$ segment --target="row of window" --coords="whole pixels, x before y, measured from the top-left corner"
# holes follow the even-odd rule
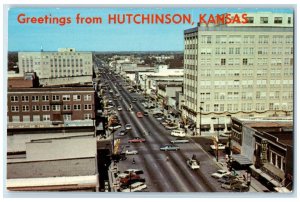
[[[51,115],[49,114],[44,114],[42,115],[32,115],[32,117],[29,115],[23,115],[22,118],[22,122],[41,122],[39,121],[47,122],[51,121]],[[63,116],[63,120],[66,121],[71,121],[72,119],[72,115],[70,114],[64,114]],[[15,114],[12,118],[11,122],[21,122],[21,116],[16,116]],[[92,114],[88,113],[86,114],[84,114],[84,120],[87,120],[92,119]]]
[[[60,100],[67,101],[71,101],[71,97],[72,97],[72,101],[81,101],[82,95],[52,95],[52,100],[53,101],[62,101]],[[20,100],[23,102],[29,102],[30,100],[30,96],[10,96],[10,101],[13,102],[19,102]],[[47,95],[37,96],[39,95],[33,95],[35,96],[31,96],[31,101],[34,102],[45,101],[49,101],[49,99],[51,96]],[[88,94],[84,95],[83,96],[83,100],[86,101],[91,101],[92,99],[92,95]]]
[[[242,103],[240,104],[211,104],[213,105],[208,104],[204,104],[203,109],[204,112],[210,112],[212,111],[217,112],[221,112],[228,111],[230,112],[245,111],[247,112],[255,110],[257,111],[276,110],[286,110],[290,111],[293,110],[293,106],[292,103],[285,103],[280,105],[279,103]]]
[[[219,44],[270,44],[268,43],[277,44],[293,44],[293,35],[289,35],[285,36],[281,35],[275,35],[271,36],[267,35],[260,35],[256,37],[255,35],[243,35],[245,36],[239,35],[217,35],[213,36],[209,35],[202,35],[199,40],[200,44],[214,44],[212,43]],[[198,41],[195,41],[185,40],[185,49],[195,49],[198,48],[191,43],[197,43]]]
[[[43,105],[41,106],[37,105],[33,105],[32,107],[32,111],[41,111],[39,110],[46,111],[50,111],[50,105]],[[20,110],[20,106],[16,105],[12,105],[11,108],[11,112],[19,112]],[[52,107],[52,111],[61,111],[61,105],[51,105]],[[63,111],[68,111],[72,110],[72,105],[63,105],[62,107]],[[30,109],[29,105],[22,105],[22,112],[29,112],[30,110]],[[92,105],[88,104],[84,104],[83,107],[84,110],[92,110]],[[73,106],[73,110],[81,110],[81,104],[74,104]]]

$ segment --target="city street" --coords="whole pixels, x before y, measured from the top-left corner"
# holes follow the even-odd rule
[[[110,90],[113,90],[112,95],[120,94],[121,98],[113,101],[115,106],[121,106],[123,110],[117,112],[123,127],[127,124],[131,124],[132,128],[130,132],[124,136],[117,136],[119,130],[115,132],[115,139],[121,139],[120,149],[138,150],[138,154],[130,156],[124,161],[118,162],[119,170],[131,168],[142,169],[144,172],[144,176],[148,187],[146,191],[155,192],[215,192],[226,191],[220,186],[215,186],[217,180],[209,176],[218,169],[212,157],[203,150],[201,146],[190,139],[190,143],[178,144],[181,150],[175,151],[160,151],[160,147],[165,144],[169,144],[175,138],[170,136],[170,131],[167,130],[150,114],[141,118],[136,117],[136,112],[145,110],[139,101],[132,103],[133,98],[141,99],[144,97],[136,93],[130,93],[121,85],[115,86],[119,83],[123,83],[123,81],[111,74],[106,74],[102,76],[109,82]],[[200,169],[193,170],[188,167],[186,160],[192,157],[194,154],[200,163]],[[146,142],[142,143],[128,143],[128,139],[134,137],[146,138]],[[130,104],[132,104],[132,111],[128,111]],[[134,157],[135,164],[131,164]]]

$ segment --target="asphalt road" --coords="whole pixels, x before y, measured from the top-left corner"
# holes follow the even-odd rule
[[[168,143],[175,138],[170,135],[170,131],[166,129],[150,114],[139,119],[136,115],[136,111],[146,111],[139,101],[144,96],[136,93],[129,93],[125,87],[121,83],[125,84],[125,82],[113,74],[103,74],[102,80],[107,81],[113,93],[107,94],[109,97],[118,93],[122,96],[117,100],[113,100],[115,106],[121,106],[123,110],[117,112],[123,127],[128,123],[132,125],[132,130],[126,136],[119,136],[115,135],[115,139],[119,138],[121,142],[120,148],[139,151],[137,155],[128,156],[127,160],[118,162],[119,168],[125,170],[129,168],[136,168],[144,170],[143,176],[146,180],[147,187],[146,191],[153,192],[224,192],[217,180],[209,176],[214,172],[218,170],[213,156],[204,151],[201,145],[195,142],[193,138],[189,138],[191,143],[177,144],[181,150],[167,152],[159,150],[160,146]],[[200,162],[200,169],[196,170],[192,170],[186,165],[186,160],[192,157],[193,153]],[[145,143],[128,143],[128,139],[136,136],[147,139]],[[126,111],[132,103],[133,107],[132,111]],[[133,98],[137,98],[137,102],[131,103]],[[134,158],[136,163],[132,165],[132,158]],[[168,155],[169,160],[166,159]]]

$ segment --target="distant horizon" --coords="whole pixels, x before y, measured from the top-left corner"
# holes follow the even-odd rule
[[[98,52],[126,52],[177,51],[184,51],[184,30],[196,27],[196,24],[144,24],[140,25],[136,24],[108,24],[105,21],[101,24],[78,24],[72,23],[61,26],[57,24],[22,24],[17,21],[18,15],[24,13],[26,17],[39,17],[48,16],[61,18],[70,16],[73,23],[75,15],[79,13],[82,17],[90,17],[99,16],[103,18],[109,14],[122,14],[126,13],[139,14],[190,14],[194,22],[198,22],[200,13],[215,15],[221,13],[252,13],[261,12],[284,13],[294,13],[294,7],[290,8],[226,8],[168,8],[77,8],[64,7],[58,8],[52,7],[38,8],[40,7],[26,8],[21,8],[13,7],[8,9],[8,51],[13,52],[40,51],[42,46],[44,51],[56,51],[60,48],[65,47],[69,47],[74,48],[79,51],[89,51],[94,50]]]

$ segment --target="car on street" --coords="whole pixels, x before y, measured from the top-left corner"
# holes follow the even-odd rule
[[[146,141],[144,138],[136,137],[133,138],[128,140],[128,143],[142,143]]]
[[[115,125],[113,126],[112,126],[107,127],[111,130],[116,130],[122,127],[121,125]]]
[[[186,135],[185,131],[179,130],[174,130],[171,132],[171,136],[180,137],[185,137]]]
[[[147,188],[147,185],[145,183],[141,182],[136,182],[130,185],[129,186],[131,187],[122,190],[121,192],[134,192],[141,191]]]
[[[118,176],[120,179],[120,183],[124,183],[127,184],[129,180],[141,179],[141,177],[139,175],[131,173],[132,174],[127,174],[127,176],[125,172],[124,174],[121,175],[120,173]]]
[[[138,154],[138,151],[136,150],[126,150],[125,153],[127,155],[133,155]]]
[[[173,130],[178,129],[178,125],[174,124],[169,124],[165,125],[165,128],[169,130]]]
[[[180,150],[179,146],[172,144],[167,144],[160,147],[161,152],[162,151],[171,151],[174,150],[172,151]]]
[[[219,142],[217,147],[219,147],[217,149],[220,150],[224,150],[225,149],[225,145],[224,145],[220,143]],[[216,150],[216,146],[217,145],[212,144],[214,145],[210,145],[210,147],[212,150]]]
[[[226,133],[221,133],[220,136],[223,137],[230,137],[230,133],[226,132],[228,133],[224,132]]]
[[[138,118],[142,118],[143,117],[143,113],[141,112],[137,112],[136,115]]]
[[[186,161],[188,166],[193,170],[201,168],[200,167],[200,165],[198,161],[194,159],[189,159]]]
[[[145,111],[143,112],[144,116],[148,116],[148,112]]]
[[[127,131],[125,130],[121,130],[118,134],[119,136],[123,136],[127,134]]]
[[[132,101],[134,103],[138,100],[135,98],[133,98]]]
[[[126,130],[128,130],[132,129],[131,124],[126,124],[125,127]]]
[[[218,179],[218,182],[223,183],[228,182],[226,181],[231,181],[235,179],[236,179],[236,177],[231,175],[232,174],[227,174],[229,175],[225,175]]]
[[[229,173],[231,172],[224,170],[219,170],[215,173],[211,174],[212,177],[215,178],[219,179],[225,175],[231,174]]]
[[[122,111],[122,107],[120,106],[118,106],[117,110],[120,111]]]
[[[189,140],[185,138],[179,137],[174,140],[169,141],[174,144],[181,143],[189,143]]]
[[[143,170],[139,169],[136,169],[130,168],[125,171],[124,172],[124,173],[128,173],[129,175],[129,173],[142,174],[144,173]]]

